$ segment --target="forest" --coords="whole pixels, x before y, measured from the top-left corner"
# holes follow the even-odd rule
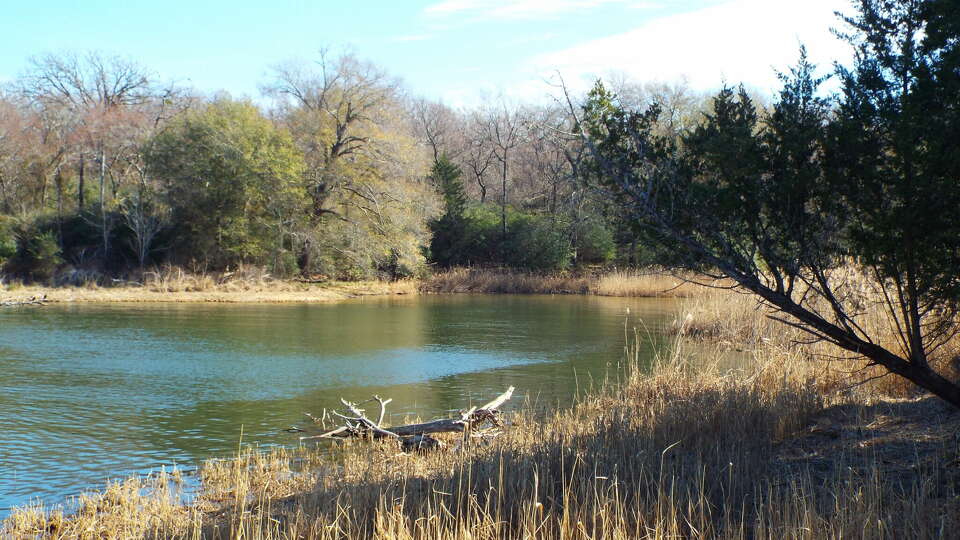
[[[7,277],[56,284],[109,283],[111,278],[128,278],[160,265],[178,265],[196,273],[252,265],[263,267],[276,277],[323,276],[345,280],[422,275],[432,267],[467,265],[554,271],[575,266],[651,262],[651,254],[637,243],[623,214],[601,192],[583,183],[584,152],[564,103],[520,104],[498,97],[470,110],[458,110],[413,95],[387,70],[349,54],[321,51],[313,62],[276,65],[262,87],[262,100],[236,99],[224,93],[208,95],[157,80],[149,69],[132,60],[99,52],[44,54],[29,59],[21,76],[0,93],[0,262]],[[697,122],[709,100],[682,84],[644,84],[622,81],[616,88],[625,106],[644,107],[656,101],[665,112],[657,122],[664,135],[677,136]]]

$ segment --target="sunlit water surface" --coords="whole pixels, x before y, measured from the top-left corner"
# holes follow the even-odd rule
[[[380,298],[329,305],[115,304],[4,308],[0,315],[0,518],[14,506],[37,500],[52,505],[108,481],[174,464],[189,469],[202,460],[234,453],[241,440],[262,446],[298,444],[296,437],[282,430],[301,421],[303,412],[333,407],[341,397],[358,401],[376,394],[393,398],[390,413],[431,418],[492,397],[514,384],[518,390],[511,407],[528,399],[536,406],[568,405],[575,393],[615,372],[623,357],[624,333],[640,327],[648,354],[677,311],[677,301],[576,296],[437,296]]]

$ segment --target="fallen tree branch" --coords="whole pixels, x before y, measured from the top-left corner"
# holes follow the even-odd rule
[[[46,300],[46,294],[41,294],[41,295],[32,297],[26,300],[14,300],[4,301],[0,302],[0,307],[20,306],[27,305],[47,305]]]
[[[405,450],[443,447],[441,442],[428,435],[439,433],[462,433],[469,434],[486,424],[490,424],[495,428],[501,427],[499,407],[511,398],[515,388],[512,385],[503,393],[479,408],[473,407],[461,413],[459,418],[440,419],[422,423],[386,427],[382,426],[386,411],[386,406],[393,399],[383,399],[378,396],[372,398],[380,404],[379,416],[376,423],[367,417],[364,410],[357,404],[341,399],[345,412],[331,411],[331,415],[344,420],[344,424],[332,429],[326,425],[327,411],[324,411],[323,419],[319,419],[308,413],[304,414],[313,421],[314,427],[320,427],[326,431],[318,435],[300,437],[300,440],[339,439],[370,437],[376,439],[392,439],[400,442]],[[294,428],[290,432],[306,432],[306,429]],[[487,429],[482,432],[488,436],[491,430]]]

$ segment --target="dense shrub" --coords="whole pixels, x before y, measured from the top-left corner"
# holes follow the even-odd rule
[[[572,250],[566,228],[550,217],[508,209],[505,235],[500,208],[494,205],[477,205],[465,209],[459,218],[445,216],[433,224],[435,237],[431,245],[431,260],[439,266],[499,265],[523,269],[548,271],[565,269],[571,264]]]
[[[504,247],[504,264],[516,268],[543,271],[563,270],[569,267],[572,256],[572,248],[568,237],[562,227],[550,217],[516,213],[509,216],[507,231],[508,232]]]
[[[14,228],[15,223],[11,217],[0,216],[0,271],[2,271],[6,263],[16,254],[17,250],[16,234]]]
[[[574,237],[574,248],[576,252],[576,261],[580,264],[602,264],[610,262],[616,254],[616,245],[612,231],[603,221],[597,218],[591,218],[581,222],[573,227]]]
[[[15,265],[17,272],[36,281],[42,281],[50,279],[54,274],[59,266],[63,264],[60,246],[53,231],[42,231],[35,229],[28,229],[20,232]]]

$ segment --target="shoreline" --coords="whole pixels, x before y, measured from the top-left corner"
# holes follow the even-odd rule
[[[54,286],[10,284],[0,285],[0,303],[28,302],[41,296],[46,303],[329,303],[370,296],[437,294],[547,294],[631,297],[680,298],[709,295],[710,291],[671,274],[657,270],[617,270],[591,275],[549,275],[512,271],[457,268],[435,274],[420,280],[408,279],[393,281],[333,281],[318,283],[308,283],[292,280],[235,279],[219,281],[209,276],[193,276],[185,274],[137,285],[100,286],[95,284]]]
[[[82,287],[69,286],[57,287],[27,285],[0,291],[0,302],[26,302],[33,298],[44,297],[44,303],[257,303],[333,303],[367,296],[418,295],[417,283],[412,281],[384,282],[365,281],[361,282],[332,282],[328,284],[308,284],[292,281],[278,281],[263,285],[234,285],[229,283],[206,290],[163,290],[152,286]]]

